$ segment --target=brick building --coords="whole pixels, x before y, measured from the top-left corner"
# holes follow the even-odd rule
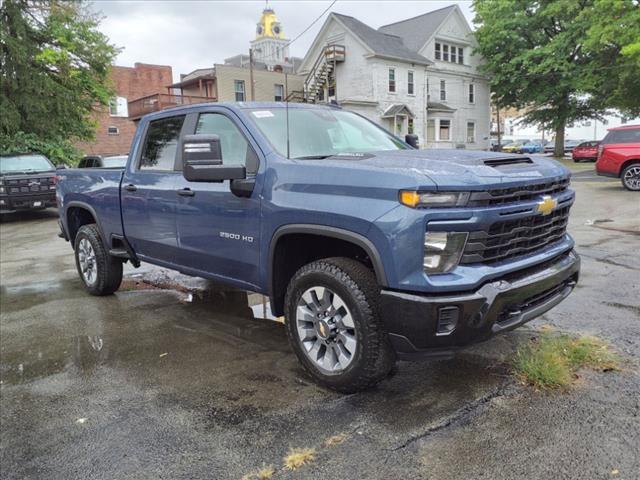
[[[109,107],[96,112],[97,127],[94,141],[80,143],[76,146],[86,154],[96,154],[107,155],[128,153],[137,124],[129,118],[128,102],[137,99],[164,91],[173,82],[171,66],[167,66],[139,63],[135,63],[134,67],[113,66],[110,73],[110,80],[113,84],[116,95],[112,100]]]

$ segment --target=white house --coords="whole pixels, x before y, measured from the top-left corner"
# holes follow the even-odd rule
[[[306,75],[305,92],[308,101],[336,101],[346,108],[362,114],[401,136],[410,133],[418,134],[422,147],[486,149],[488,145],[490,122],[489,89],[487,79],[478,72],[480,59],[471,54],[475,44],[473,33],[458,6],[454,5],[399,22],[374,29],[352,17],[335,13],[331,13],[315,39],[300,66],[297,73]]]

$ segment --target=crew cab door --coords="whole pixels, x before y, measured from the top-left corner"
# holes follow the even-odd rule
[[[207,273],[202,276],[224,279],[245,287],[258,286],[259,272],[260,219],[261,207],[258,182],[248,198],[232,193],[232,181],[227,180],[216,182],[192,182],[181,176],[176,181],[176,189],[184,193],[178,198],[177,223],[180,264]],[[258,148],[244,126],[232,112],[219,108],[196,114],[188,120],[195,128],[189,133],[215,135],[219,137],[223,166],[245,165],[249,178],[255,177],[258,167]]]
[[[178,247],[175,216],[178,197],[175,186],[177,178],[182,176],[176,165],[182,160],[178,146],[181,133],[185,124],[185,115],[166,117],[150,121],[147,125],[132,159],[123,176],[121,191],[121,203],[124,233],[133,248],[141,259],[174,265]]]

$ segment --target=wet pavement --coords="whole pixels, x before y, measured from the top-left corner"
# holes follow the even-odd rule
[[[4,478],[119,478],[239,478],[267,464],[276,466],[275,478],[640,478],[640,255],[640,198],[613,181],[574,182],[578,195],[570,227],[584,261],[580,286],[563,304],[528,326],[468,350],[448,362],[400,363],[397,372],[373,391],[344,396],[317,387],[304,375],[288,345],[282,324],[255,318],[249,305],[258,302],[243,292],[147,266],[137,271],[127,266],[125,286],[112,297],[98,298],[87,295],[79,282],[69,245],[57,237],[56,213],[48,211],[7,216],[0,225],[0,477]],[[510,374],[509,359],[517,345],[535,335],[535,329],[544,323],[564,331],[597,334],[610,341],[626,358],[623,372],[596,373],[582,372],[575,388],[565,393],[537,392],[518,384]],[[316,448],[316,461],[293,472],[280,469],[289,447]],[[341,445],[324,446],[328,437],[344,434]]]

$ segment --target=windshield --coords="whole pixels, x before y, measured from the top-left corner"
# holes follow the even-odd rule
[[[53,166],[46,157],[38,154],[31,155],[0,156],[0,173],[4,174],[11,173],[24,173],[45,171],[54,170]]]
[[[343,153],[358,153],[388,150],[400,150],[409,148],[395,137],[364,118],[350,112],[338,110],[303,108],[290,108],[289,113],[289,138],[290,158],[322,158]],[[250,116],[275,149],[283,156],[287,156],[286,115],[286,108],[276,108],[272,109],[252,109]]]
[[[102,162],[104,168],[117,168],[125,166],[128,158],[127,156],[115,156],[111,157],[105,157]]]

